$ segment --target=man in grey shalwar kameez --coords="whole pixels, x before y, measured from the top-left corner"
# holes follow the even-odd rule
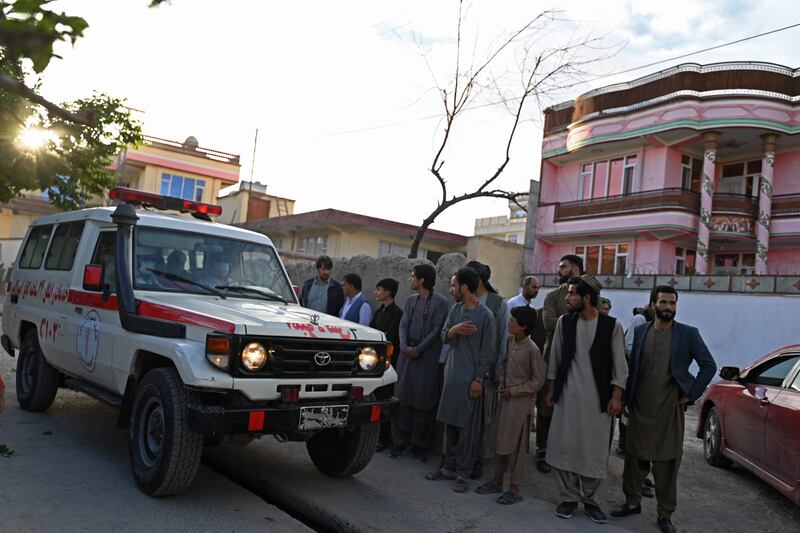
[[[392,424],[392,436],[393,446],[390,454],[392,458],[399,458],[410,444],[413,457],[427,463],[426,449],[429,444],[438,389],[438,362],[442,347],[441,332],[447,312],[447,299],[434,291],[436,272],[433,266],[426,264],[414,265],[409,281],[410,287],[418,293],[410,296],[406,302],[399,329],[400,351],[397,362],[398,381],[395,387],[395,395],[400,401],[400,408]]]
[[[450,345],[451,349],[445,369],[444,385],[437,418],[444,424],[444,456],[441,469],[425,474],[428,480],[454,479],[453,490],[462,494],[468,487],[468,479],[473,470],[475,458],[480,441],[483,414],[479,400],[482,396],[485,377],[491,368],[496,349],[496,326],[491,311],[479,302],[475,293],[479,279],[475,271],[469,268],[461,268],[451,280],[451,293],[457,302],[451,309],[442,331],[442,340]]]
[[[548,439],[546,460],[555,472],[562,501],[556,509],[556,515],[562,518],[569,518],[582,500],[587,515],[596,523],[606,523],[607,519],[599,506],[600,494],[607,471],[613,417],[622,411],[621,398],[627,378],[628,369],[625,357],[623,329],[616,319],[599,313],[598,308],[599,282],[591,276],[583,274],[580,278],[571,278],[568,282],[567,303],[572,313],[559,318],[552,341],[547,376],[548,382],[547,403],[555,406]]]

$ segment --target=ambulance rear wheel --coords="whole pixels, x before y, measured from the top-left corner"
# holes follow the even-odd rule
[[[51,366],[45,359],[40,348],[36,330],[31,329],[25,334],[19,354],[16,377],[16,386],[18,402],[23,409],[29,411],[45,411],[52,405],[59,387],[60,373]]]

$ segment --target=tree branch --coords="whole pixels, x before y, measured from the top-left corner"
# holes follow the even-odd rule
[[[74,123],[89,126],[93,124],[91,116],[83,113],[74,113],[55,104],[47,100],[22,83],[0,72],[0,88],[8,92],[24,98],[45,108],[51,114]]]

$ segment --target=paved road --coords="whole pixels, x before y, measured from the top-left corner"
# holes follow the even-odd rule
[[[6,411],[0,415],[0,442],[15,452],[10,457],[0,456],[0,531],[9,533],[38,532],[77,532],[90,531],[122,533],[148,531],[193,532],[273,532],[313,531],[264,500],[206,467],[201,467],[197,480],[187,492],[168,498],[149,498],[137,489],[131,476],[127,451],[126,432],[114,429],[117,411],[87,397],[67,390],[59,391],[55,404],[47,413],[29,413],[20,409],[16,400],[12,369],[16,361],[3,353],[0,357],[0,369],[8,386]]]

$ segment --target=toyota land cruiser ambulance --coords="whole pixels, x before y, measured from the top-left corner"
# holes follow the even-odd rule
[[[240,442],[272,433],[281,441],[305,441],[311,461],[325,474],[346,478],[367,466],[377,445],[379,422],[392,416],[397,400],[376,401],[373,390],[398,379],[390,364],[392,346],[382,332],[300,307],[289,278],[270,240],[262,234],[212,222],[209,216],[221,214],[221,207],[119,188],[110,191],[118,206],[87,209],[44,216],[31,225],[9,278],[2,322],[2,345],[11,356],[17,355],[16,395],[23,410],[38,411],[49,409],[60,386],[80,391],[119,408],[118,426],[128,429],[130,459],[135,483],[148,495],[169,495],[189,487],[198,468],[203,446],[232,435]]]

